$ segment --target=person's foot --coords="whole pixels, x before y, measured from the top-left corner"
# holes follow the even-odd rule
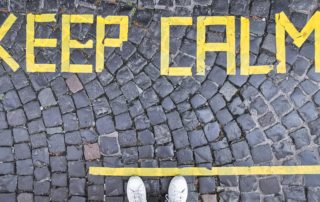
[[[187,183],[184,177],[180,176],[177,176],[173,178],[170,183],[168,193],[168,202],[186,202],[188,193],[188,188]]]
[[[144,184],[141,178],[137,176],[132,176],[134,177],[130,177],[127,186],[127,193],[128,201],[131,202],[147,202],[146,197],[146,189]]]

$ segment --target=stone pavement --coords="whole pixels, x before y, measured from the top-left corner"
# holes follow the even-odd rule
[[[251,17],[251,64],[275,64],[274,14],[283,10],[298,28],[302,28],[319,4],[316,0],[251,0],[230,0],[185,0],[131,0],[121,3],[90,0],[55,0],[45,1],[5,0],[0,2],[1,11],[0,18],[1,23],[6,19],[8,9],[19,17],[13,28],[1,43],[21,64],[25,64],[25,12],[90,13],[104,15],[130,15],[129,40],[120,48],[106,48],[105,60],[106,68],[101,74],[26,73],[22,68],[14,73],[2,62],[0,68],[0,201],[16,201],[20,202],[37,201],[124,201],[127,177],[110,177],[92,176],[88,174],[88,166],[130,167],[231,166],[275,165],[307,165],[319,163],[320,127],[319,109],[320,103],[320,74],[315,74],[313,66],[314,59],[313,36],[299,49],[287,43],[288,74],[274,74],[251,76],[226,76],[226,53],[207,53],[207,76],[179,77],[164,77],[159,75],[160,16],[234,15]],[[320,176],[255,176],[187,177],[189,188],[188,201],[285,201],[320,201]],[[195,26],[179,26],[171,28],[170,50],[172,66],[195,66],[196,30]],[[150,201],[163,200],[171,178],[144,177]],[[61,38],[61,15],[57,15],[58,24],[39,23],[36,28],[37,37],[46,37]],[[95,25],[82,24],[71,26],[72,37],[83,42],[95,37]],[[38,63],[55,63],[60,66],[60,49],[38,48],[36,59]],[[76,63],[94,63],[95,53],[93,49],[74,49],[70,59]],[[209,27],[207,34],[207,41],[224,41],[224,27]],[[108,27],[108,36],[117,36],[118,26]],[[239,38],[239,17],[237,23],[237,42]]]

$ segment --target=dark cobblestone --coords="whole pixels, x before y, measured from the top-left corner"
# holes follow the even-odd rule
[[[239,183],[240,191],[245,192],[255,191],[256,190],[258,186],[257,182],[258,182],[255,176],[240,176],[239,179]]]
[[[53,94],[52,90],[50,88],[46,88],[42,90],[39,93],[38,98],[42,107],[48,107],[56,104],[56,101]]]
[[[24,125],[27,121],[23,110],[22,109],[18,109],[13,111],[7,112],[7,118],[9,126],[13,126],[13,127],[21,125]]]
[[[229,148],[225,148],[217,151],[214,151],[215,163],[218,165],[222,165],[226,164],[231,163],[233,159],[232,156],[231,152]]]
[[[108,2],[102,1],[25,1],[8,0],[0,3],[0,10],[14,12],[19,17],[9,32],[11,36],[3,38],[2,45],[13,55],[23,55],[25,39],[25,20],[19,16],[28,13],[90,13],[107,15],[130,14],[128,41],[120,48],[106,48],[104,61],[106,68],[100,73],[82,74],[49,73],[31,74],[26,72],[24,67],[13,73],[4,62],[0,68],[0,135],[2,139],[0,146],[0,201],[124,201],[125,189],[127,178],[92,176],[88,174],[88,166],[135,167],[218,166],[291,165],[318,165],[319,136],[320,132],[318,109],[320,105],[319,76],[314,70],[314,56],[313,37],[308,38],[301,48],[297,48],[288,36],[286,47],[288,75],[272,73],[267,75],[233,76],[226,74],[226,53],[206,53],[206,76],[180,77],[160,76],[160,42],[161,32],[159,18],[163,16],[232,15],[236,15],[237,33],[237,54],[240,50],[238,37],[240,16],[250,17],[250,65],[276,64],[275,13],[284,11],[299,30],[303,28],[313,12],[319,8],[316,0],[296,1],[235,0],[228,2],[220,0],[121,1]],[[188,177],[189,191],[189,201],[319,201],[319,177],[315,175],[301,176],[246,176]],[[192,26],[173,26],[170,33],[170,66],[194,66],[196,62],[196,23]],[[169,178],[145,179],[150,201],[159,201],[167,191]],[[59,18],[56,23],[49,26],[37,25],[37,38],[56,38],[61,45]],[[78,25],[71,28],[72,38],[85,41],[95,36],[95,26]],[[78,63],[94,63],[94,49],[78,49],[72,51],[71,60]],[[37,52],[36,62],[60,64],[60,52],[44,49]],[[223,42],[226,30],[224,26],[209,26],[206,35],[208,41]],[[108,37],[117,37],[118,28],[109,28]],[[237,67],[242,59],[237,56]]]
[[[285,128],[291,129],[289,128],[294,128],[300,126],[302,123],[302,121],[300,117],[296,111],[292,111],[292,112],[283,117],[282,120],[283,125],[287,127]]]
[[[62,124],[62,120],[61,115],[59,109],[60,108],[54,107],[52,108],[50,108],[43,111],[43,119],[46,126],[47,127],[53,127],[58,126]]]
[[[241,134],[241,131],[238,125],[235,121],[233,121],[229,123],[223,128],[227,137],[229,141],[232,141],[239,138]]]
[[[278,124],[277,124],[265,131],[267,137],[273,141],[276,142],[281,140],[285,138],[285,134],[284,134],[286,130],[285,129],[282,125]]]
[[[195,154],[195,162],[198,164],[205,163],[209,163],[207,162],[211,163],[213,160],[210,150],[210,147],[209,146],[205,146],[203,147],[197,148],[194,150]],[[214,189],[210,190],[213,191],[213,190]]]
[[[254,147],[251,151],[253,161],[256,163],[261,163],[268,162],[272,160],[272,154],[271,147],[267,144],[263,145],[262,145]]]

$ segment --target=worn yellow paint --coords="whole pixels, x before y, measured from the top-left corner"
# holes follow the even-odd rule
[[[243,75],[263,74],[267,74],[273,69],[273,65],[267,65],[251,66],[250,63],[250,22],[248,18],[242,17],[241,18],[241,26],[240,45],[240,57],[241,61],[240,66],[240,74]]]
[[[235,16],[201,16],[197,18],[197,75],[205,75],[205,56],[206,52],[211,51],[223,51],[227,52],[227,75],[236,75],[236,67],[235,56],[236,58],[235,49]],[[225,25],[226,29],[226,43],[206,43],[206,27],[214,25]]]
[[[197,75],[205,75],[205,60],[206,52],[217,51],[222,51],[227,53],[227,61],[226,70],[228,75],[236,75],[236,63],[235,16],[199,16],[197,19],[197,34],[196,69]],[[275,15],[275,21],[276,31],[275,35],[276,41],[276,57],[278,61],[277,70],[278,73],[286,73],[286,32],[293,40],[293,44],[300,48],[314,31],[315,43],[315,71],[320,73],[320,26],[317,25],[320,21],[320,12],[316,11],[303,28],[298,31],[283,11]],[[96,72],[101,72],[104,67],[104,59],[105,47],[121,47],[123,43],[128,40],[129,21],[128,16],[106,16],[108,17],[97,16],[96,33],[96,55],[95,68]],[[93,73],[93,64],[70,64],[70,50],[74,49],[93,48],[93,40],[89,40],[83,44],[83,43],[71,38],[70,30],[73,23],[87,23],[92,24],[94,21],[94,16],[90,14],[62,14],[61,50],[61,72],[86,73]],[[26,60],[27,72],[52,72],[56,71],[56,64],[35,64],[35,53],[34,49],[37,47],[46,47],[53,48],[57,47],[57,39],[47,39],[35,38],[35,23],[41,23],[56,22],[55,14],[27,14],[26,39]],[[175,26],[192,26],[192,17],[161,17],[161,38],[160,71],[161,75],[174,76],[192,76],[192,67],[170,67],[170,27]],[[273,69],[273,65],[268,65],[250,66],[250,22],[248,18],[241,17],[240,50],[240,75],[267,74]],[[226,27],[226,37],[225,42],[206,42],[206,30],[208,26],[214,26],[221,25]],[[15,72],[20,66],[11,55],[0,44],[0,57]],[[3,39],[15,22],[17,18],[14,14],[10,14],[0,28],[0,41]],[[105,25],[120,25],[119,37],[115,38],[105,38]]]
[[[87,42],[83,44],[76,40],[72,40],[71,38],[70,29],[70,25],[73,23],[87,23],[92,24],[93,22],[93,15],[85,14],[75,14],[69,15],[65,14],[63,15],[62,16],[62,26],[61,47],[61,71],[63,72],[84,73],[92,73],[93,69],[91,64],[70,64],[70,49],[72,48],[76,48],[80,49],[85,48],[93,48],[93,42],[92,40],[88,40]]]
[[[57,46],[57,39],[39,39],[35,38],[35,22],[41,23],[48,22],[56,22],[55,15],[56,14],[41,14],[35,15],[30,13],[27,16],[26,38],[26,68],[28,72],[55,72],[56,70],[56,65],[54,64],[36,64],[35,61],[35,53],[34,48],[37,47],[48,47],[53,48]]]
[[[96,38],[96,70],[97,72],[101,72],[103,70],[104,66],[104,55],[105,47],[121,47],[123,43],[124,42],[128,40],[128,16],[108,16],[104,18],[101,16],[97,16]],[[119,31],[119,37],[117,38],[105,38],[105,25],[119,25],[120,30]]]
[[[160,67],[161,65],[160,71],[161,75],[174,76],[192,76],[192,67],[169,67],[170,55],[170,27],[173,26],[187,26],[192,25],[192,17],[164,17],[162,18],[161,19],[161,52]]]
[[[320,19],[320,14],[318,10],[309,20],[305,26],[304,26],[300,32],[299,32],[288,18],[284,12],[275,15],[276,27],[276,56],[279,63],[277,67],[277,73],[286,73],[286,55],[285,36],[286,31],[293,40],[293,42],[297,47],[301,47],[304,42],[306,41],[310,34],[314,31],[315,41],[315,71],[320,73],[320,56],[319,58],[320,50],[320,29],[319,25]]]
[[[9,53],[0,45],[0,57],[3,61],[7,63],[10,68],[14,71],[16,71],[19,67],[19,65]],[[14,14],[10,14],[7,18],[3,23],[0,28],[0,41],[2,40],[12,26],[16,20],[17,18]]]
[[[320,174],[320,165],[310,165],[306,166],[263,166],[241,167],[215,167],[211,169],[196,167],[172,168],[122,168],[100,167],[89,167],[89,174],[93,175],[114,176],[153,176],[157,177],[174,176],[182,175],[185,176],[209,176],[232,175],[299,175]]]

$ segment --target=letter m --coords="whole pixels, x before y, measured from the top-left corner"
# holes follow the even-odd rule
[[[277,67],[277,73],[286,73],[286,59],[285,36],[286,31],[293,40],[293,44],[300,48],[314,30],[315,42],[315,71],[320,73],[320,60],[319,56],[320,52],[320,14],[317,10],[307,23],[302,29],[301,31],[298,31],[292,23],[288,18],[284,12],[279,13],[275,15],[276,23],[276,47],[277,51],[276,56],[279,63]]]

